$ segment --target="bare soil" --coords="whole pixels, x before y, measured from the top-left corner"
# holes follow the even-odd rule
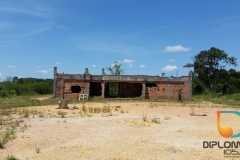
[[[70,110],[61,110],[67,113],[65,118],[62,118],[57,114],[60,110],[56,109],[59,105],[27,107],[23,109],[31,111],[37,110],[39,112],[43,113],[42,116],[38,115],[31,115],[27,118],[24,118],[23,124],[28,126],[26,130],[16,132],[16,139],[10,141],[6,144],[4,149],[0,149],[0,159],[3,159],[9,155],[13,155],[19,159],[50,160],[68,160],[72,159],[95,160],[139,160],[182,159],[216,159],[214,160],[224,159],[223,149],[215,148],[203,148],[203,141],[219,141],[222,143],[228,140],[232,141],[233,139],[224,139],[218,132],[216,122],[216,114],[217,110],[233,110],[229,108],[224,108],[220,105],[216,105],[208,102],[195,103],[155,102],[138,102],[119,102],[99,103],[87,102],[83,105],[87,107],[101,107],[108,106],[112,108],[111,113],[86,114],[80,113],[83,104],[76,104],[78,109]],[[234,116],[222,116],[222,126],[227,125],[232,127],[235,133],[239,132],[240,128],[239,122],[240,117]],[[160,120],[160,124],[153,123],[151,119]]]

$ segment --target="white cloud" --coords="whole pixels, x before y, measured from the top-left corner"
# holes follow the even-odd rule
[[[16,66],[10,65],[8,65],[8,68],[16,68]]]
[[[164,50],[162,51],[165,52],[187,52],[191,50],[191,48],[189,47],[186,48],[180,45],[175,45],[177,46],[166,46]]]
[[[170,62],[176,62],[176,60],[172,59],[167,60]]]
[[[45,70],[40,70],[36,72],[46,74],[49,72]]]
[[[18,76],[19,79],[23,77],[22,76]]]
[[[58,62],[55,64],[59,65],[62,63]]]
[[[0,76],[2,76],[2,73],[0,71]]]
[[[176,70],[177,70],[177,66],[174,66],[168,65],[161,70],[165,72],[170,72]]]
[[[93,64],[92,66],[93,68],[97,67],[97,65]]]
[[[125,59],[122,61],[118,61],[120,62],[129,64],[129,67],[133,67],[133,64],[132,63],[136,61],[134,60]]]
[[[140,66],[141,68],[145,68],[146,66],[142,64]]]
[[[125,60],[121,62],[125,63],[133,63],[135,60],[124,59]]]

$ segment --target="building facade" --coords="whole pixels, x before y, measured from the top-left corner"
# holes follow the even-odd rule
[[[57,67],[54,67],[54,75],[53,98],[68,99],[78,98],[80,94],[86,94],[91,97],[96,98],[102,98],[100,99],[116,97],[121,98],[128,98],[151,99],[157,99],[161,98],[176,99],[178,98],[178,93],[179,89],[182,89],[182,97],[185,99],[192,99],[192,72],[190,71],[188,76],[174,77],[166,77],[143,75],[106,75],[103,68],[101,75],[91,75],[86,67],[84,74],[71,74],[57,73]]]

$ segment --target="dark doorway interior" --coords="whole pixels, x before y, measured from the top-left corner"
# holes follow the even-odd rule
[[[142,95],[142,84],[140,83],[121,83],[121,96],[122,98],[139,97]]]
[[[101,82],[90,82],[90,96],[93,96],[91,97],[96,96],[101,96],[102,94],[102,89]]]

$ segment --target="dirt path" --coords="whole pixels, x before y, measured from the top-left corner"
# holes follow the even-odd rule
[[[141,160],[178,159],[224,159],[223,149],[215,148],[209,148],[203,149],[203,141],[218,141],[223,142],[227,140],[219,135],[216,124],[216,111],[224,109],[209,103],[205,103],[182,104],[178,103],[148,102],[111,102],[107,103],[86,103],[85,107],[99,107],[108,106],[112,108],[112,114],[93,114],[82,117],[79,113],[83,104],[76,104],[79,109],[73,110],[60,110],[68,113],[65,118],[61,118],[57,113],[57,106],[50,106],[28,107],[27,110],[38,110],[45,114],[43,117],[31,115],[23,121],[28,127],[25,131],[17,133],[17,138],[7,143],[4,149],[0,149],[0,160],[11,154],[20,159],[65,160],[73,159],[114,160],[124,160],[137,159]],[[235,133],[240,129],[239,123],[240,117],[234,116],[223,117],[225,123],[233,128]],[[160,124],[153,123],[151,119],[160,120]],[[190,116],[191,113],[198,115],[206,114],[208,116]],[[39,148],[39,153],[35,150]],[[115,110],[118,105],[118,111]]]

